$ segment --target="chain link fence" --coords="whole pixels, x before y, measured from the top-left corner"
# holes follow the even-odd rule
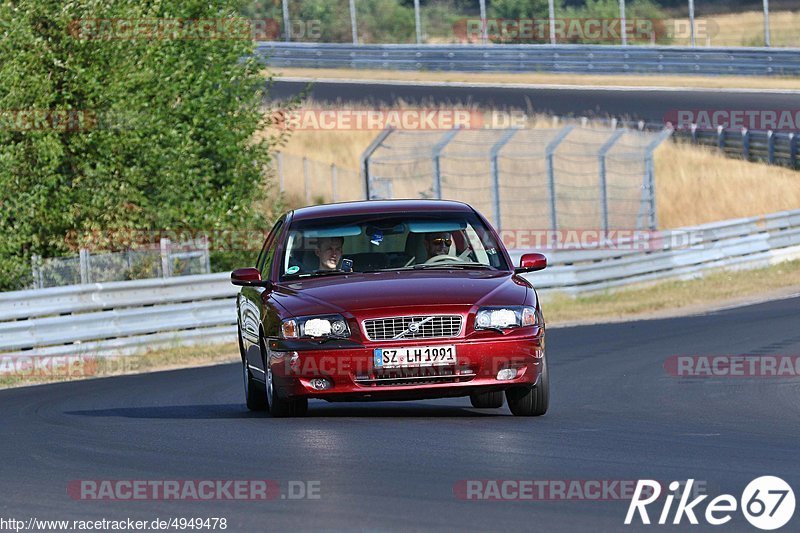
[[[272,160],[272,170],[277,179],[281,192],[295,197],[297,203],[304,205],[310,205],[364,199],[364,187],[358,171],[341,167],[335,164],[321,162],[307,157],[297,156],[291,154],[277,153]]]
[[[453,130],[444,132],[384,131],[363,158],[369,198],[442,198],[464,201],[489,216],[497,229],[655,229],[657,225],[654,182],[653,151],[673,133],[669,129],[654,133],[625,129],[603,130],[568,125],[559,129]]]
[[[207,242],[199,248],[183,244],[174,244],[168,239],[161,239],[160,247],[152,249],[93,254],[88,249],[81,249],[78,256],[50,258],[32,257],[32,270],[35,289],[70,285],[141,279],[207,274],[211,272],[209,249]]]

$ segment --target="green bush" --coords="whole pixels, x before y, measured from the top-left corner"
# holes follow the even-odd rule
[[[20,288],[30,284],[30,254],[52,257],[75,251],[68,234],[122,230],[207,229],[264,227],[268,223],[252,206],[264,196],[265,167],[269,160],[270,140],[254,141],[254,133],[264,125],[261,104],[266,86],[261,66],[254,60],[241,60],[252,51],[252,39],[77,39],[73,21],[89,19],[212,19],[238,17],[242,6],[235,1],[173,0],[149,1],[125,0],[23,0],[0,3],[0,19],[8,23],[0,28],[0,110],[76,110],[87,120],[76,131],[47,125],[35,130],[18,124],[0,129],[0,290]]]

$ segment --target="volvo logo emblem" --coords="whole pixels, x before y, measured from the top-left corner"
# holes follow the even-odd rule
[[[420,327],[420,323],[416,322],[413,322],[409,324],[408,328],[409,332],[413,333],[417,333],[419,331]]]

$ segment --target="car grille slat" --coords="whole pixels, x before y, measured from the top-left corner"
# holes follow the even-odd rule
[[[373,341],[430,338],[452,338],[460,335],[463,319],[461,315],[416,315],[414,316],[403,316],[364,320],[363,325],[368,339]],[[412,324],[416,324],[417,332],[409,329]]]

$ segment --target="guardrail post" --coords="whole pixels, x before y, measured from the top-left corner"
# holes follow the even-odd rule
[[[370,180],[371,178],[369,165],[370,163],[370,159],[375,151],[379,148],[394,130],[390,127],[386,127],[372,142],[364,152],[360,159],[360,164],[364,186],[364,199],[368,200],[371,199],[370,186]]]
[[[774,134],[773,130],[768,130],[767,134],[768,156],[768,164],[774,164],[775,158],[775,148],[774,144],[775,144]]]
[[[574,128],[572,124],[563,128],[548,144],[545,149],[545,154],[547,166],[548,185],[550,208],[550,220],[554,238],[558,227],[557,214],[557,203],[555,187],[554,156],[554,152],[559,145]]]
[[[746,128],[742,128],[742,156],[744,160],[750,160],[750,131]]]
[[[493,145],[490,151],[490,161],[492,181],[492,195],[494,215],[495,230],[500,231],[502,227],[501,216],[501,203],[499,187],[499,170],[498,161],[499,151],[508,143],[518,130],[516,129],[511,129],[505,131],[501,138]]]
[[[169,238],[160,238],[160,250],[162,270],[162,277],[167,278],[171,277],[171,269],[170,252],[171,244]]]
[[[602,220],[602,228],[604,232],[608,232],[609,226],[608,199],[606,168],[606,157],[608,152],[625,132],[625,130],[616,130],[602,146],[598,152],[599,171],[599,175],[601,198]]]
[[[796,133],[793,132],[789,134],[789,143],[790,163],[792,168],[797,168],[798,139],[798,137]]]
[[[442,199],[441,182],[441,169],[440,164],[441,154],[444,149],[458,133],[460,129],[454,129],[446,133],[440,142],[434,145],[432,153],[433,163],[433,190],[434,198],[438,199]]]
[[[90,264],[89,251],[82,247],[79,251],[79,259],[80,281],[81,284],[87,284],[91,282],[90,277]]]

